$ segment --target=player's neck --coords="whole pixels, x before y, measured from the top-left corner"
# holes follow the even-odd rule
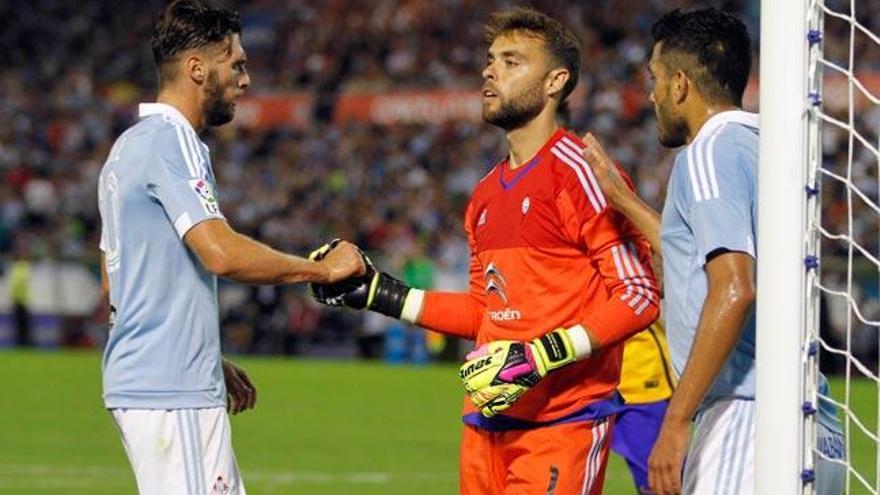
[[[688,127],[687,143],[689,144],[694,140],[705,123],[716,114],[732,110],[739,110],[739,107],[729,104],[714,104],[704,103],[699,105],[695,105],[685,116]]]
[[[528,123],[521,127],[507,132],[506,136],[508,141],[509,151],[508,162],[510,169],[514,170],[528,163],[547,142],[559,127],[551,112],[547,118],[543,113]]]
[[[196,132],[200,132],[204,126],[204,119],[196,95],[183,94],[182,92],[169,90],[160,92],[157,98],[157,102],[166,104],[172,106],[180,112],[192,125]]]

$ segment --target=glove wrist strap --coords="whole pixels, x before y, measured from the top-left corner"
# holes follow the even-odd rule
[[[546,334],[533,341],[534,347],[542,364],[538,365],[543,369],[542,377],[546,373],[573,363],[588,356],[591,350],[589,340],[585,330],[580,326],[575,326],[568,329],[560,328]]]
[[[378,274],[373,280],[371,284],[367,308],[371,310],[397,319],[401,318],[406,300],[411,288],[400,281],[383,272]]]

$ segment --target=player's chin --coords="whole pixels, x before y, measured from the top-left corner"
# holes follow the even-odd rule
[[[485,98],[484,99],[482,109],[482,117],[485,122],[493,122],[498,118],[499,111],[496,105],[493,104],[496,102],[487,102]]]

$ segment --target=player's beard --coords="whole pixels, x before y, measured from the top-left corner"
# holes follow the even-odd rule
[[[524,89],[516,95],[506,99],[500,95],[497,96],[501,104],[499,110],[491,111],[484,104],[483,111],[483,118],[486,122],[497,126],[507,131],[519,128],[528,123],[541,113],[546,103],[543,91],[543,77],[534,84]]]
[[[659,143],[665,147],[675,148],[686,144],[688,131],[686,122],[684,118],[680,116],[674,116],[670,110],[671,106],[668,90],[666,95],[659,103],[655,104],[655,111],[658,122]]]
[[[216,70],[211,70],[208,74],[205,87],[205,99],[203,103],[202,109],[207,126],[221,126],[233,120],[235,107],[234,102],[225,100],[223,96],[224,91],[219,82],[219,77]]]

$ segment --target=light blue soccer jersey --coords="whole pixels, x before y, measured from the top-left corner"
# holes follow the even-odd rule
[[[707,277],[704,267],[710,254],[717,250],[738,251],[756,257],[758,136],[758,115],[740,111],[730,111],[717,114],[705,123],[692,143],[678,153],[669,182],[661,224],[665,304],[664,311],[670,353],[677,372],[681,374],[690,352],[707,292]],[[720,397],[755,398],[755,321],[753,310],[745,322],[741,337],[703,402],[703,407]]]
[[[107,408],[169,409],[219,407],[225,405],[226,394],[221,365],[216,277],[205,269],[182,240],[189,228],[207,219],[222,217],[215,195],[215,180],[207,147],[198,137],[189,122],[172,106],[156,103],[139,105],[140,120],[117,139],[101,172],[99,180],[99,206],[102,222],[101,244],[110,286],[110,302],[116,311],[103,358],[104,401]]]

